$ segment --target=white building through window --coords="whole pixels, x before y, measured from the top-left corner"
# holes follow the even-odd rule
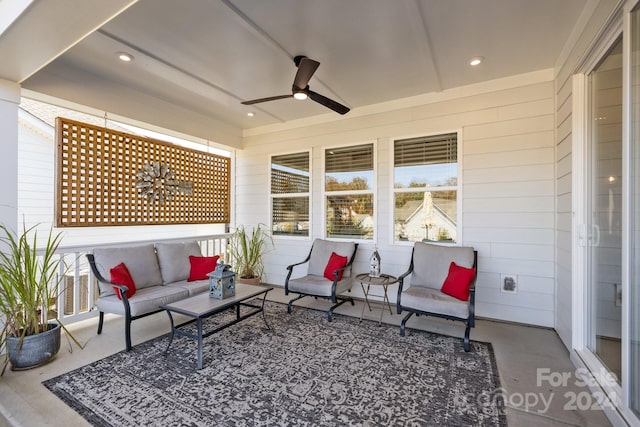
[[[407,241],[413,242],[418,241],[455,242],[457,237],[458,162],[457,157],[457,133],[444,134],[394,140],[394,242]]]

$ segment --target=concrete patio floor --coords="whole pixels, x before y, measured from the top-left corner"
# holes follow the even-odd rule
[[[509,427],[530,426],[611,426],[601,409],[580,410],[571,398],[589,390],[576,384],[575,368],[570,361],[568,352],[552,329],[485,320],[479,320],[471,333],[471,340],[491,342],[494,349],[504,396]],[[81,321],[69,326],[75,337],[87,345],[82,351],[74,346],[71,354],[64,335],[61,350],[52,362],[42,367],[20,372],[7,371],[0,379],[0,426],[58,426],[63,427],[89,425],[84,419],[45,388],[41,382],[124,349],[123,318],[107,315],[102,335],[96,335],[97,318]],[[166,314],[159,313],[152,316],[137,320],[132,324],[132,340],[134,345],[170,331]],[[459,337],[463,335],[463,324],[415,316],[408,322],[407,327],[426,330]],[[306,298],[297,302],[292,315],[303,307],[324,308],[330,306],[327,301]],[[335,311],[339,314],[360,317],[363,301],[356,301],[355,307],[345,303]],[[554,373],[561,373],[569,377],[566,386],[552,387],[545,378]],[[269,301],[288,302],[282,288],[276,287],[268,296]],[[383,312],[383,322],[398,326],[403,316],[389,313],[388,309]],[[365,318],[378,321],[382,304],[372,304],[373,311],[365,310]],[[287,312],[283,306],[283,316]],[[243,327],[241,323],[233,327]]]

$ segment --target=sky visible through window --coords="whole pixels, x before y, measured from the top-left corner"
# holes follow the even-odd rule
[[[445,163],[443,164],[424,165],[404,166],[394,168],[394,182],[396,188],[408,188],[412,182],[414,183],[429,184],[430,187],[453,185],[450,180],[457,178],[457,163]]]

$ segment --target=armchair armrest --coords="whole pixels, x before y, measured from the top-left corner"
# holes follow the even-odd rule
[[[344,279],[344,271],[348,268],[350,271],[350,279],[352,274],[352,266],[355,259],[356,254],[358,247],[358,243],[355,243],[353,252],[351,257],[345,266],[338,269],[334,270],[333,274],[334,278],[331,291],[332,297],[332,302],[336,303],[337,301],[336,292],[338,280],[339,275],[342,270],[343,274]]]
[[[413,265],[411,265],[409,269],[401,275],[398,277],[397,281],[402,284],[403,284],[404,280],[407,276],[413,272]]]
[[[311,250],[304,261],[289,265],[285,268],[288,270],[288,273],[285,280],[285,285],[284,290],[286,296],[289,292],[288,287],[290,278],[292,274],[294,266],[298,266],[306,263],[310,261],[311,255]]]
[[[412,273],[414,268],[413,257],[413,253],[414,249],[412,249],[412,252],[410,264],[408,270],[398,277],[397,281],[399,285],[398,286],[398,290],[396,303],[397,309],[397,313],[400,314],[402,313],[401,301],[401,297],[404,285],[404,280],[408,275]]]
[[[474,285],[470,288],[469,307],[469,318],[468,322],[470,327],[475,327],[475,285]]]
[[[308,256],[305,260],[300,262],[289,265],[286,268],[287,270],[292,271],[293,267],[298,266],[304,264],[308,262],[310,258],[310,256]]]

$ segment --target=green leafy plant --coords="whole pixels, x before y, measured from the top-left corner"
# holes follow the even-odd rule
[[[3,316],[4,325],[0,333],[0,348],[5,344],[7,337],[18,337],[22,340],[26,336],[34,335],[47,331],[50,320],[56,320],[78,346],[82,348],[59,320],[57,312],[54,308],[63,276],[59,271],[62,262],[56,253],[61,240],[61,234],[54,234],[51,229],[43,249],[38,248],[35,226],[28,229],[24,226],[21,233],[15,233],[5,226],[0,224],[0,312]],[[6,355],[2,368],[3,374],[9,361]]]
[[[273,245],[273,241],[271,236],[267,232],[264,224],[259,224],[250,231],[243,225],[239,225],[231,237],[228,248],[231,262],[240,278],[248,279],[253,278],[261,278],[264,272],[263,256]]]

